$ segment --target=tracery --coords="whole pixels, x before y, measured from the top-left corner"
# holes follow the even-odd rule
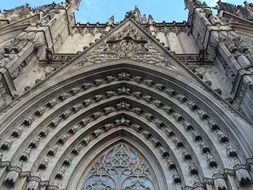
[[[148,165],[144,159],[135,150],[124,143],[121,143],[111,148],[98,158],[92,165],[85,180],[83,190],[155,190],[155,189],[150,169]]]

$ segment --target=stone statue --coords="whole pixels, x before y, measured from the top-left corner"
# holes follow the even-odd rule
[[[197,60],[197,61],[202,64],[204,62],[205,58],[205,52],[206,54],[205,49],[201,49],[199,50],[199,54]]]
[[[45,51],[46,51],[45,59],[46,58],[48,64],[51,64],[53,61],[53,55],[52,51],[48,48],[47,47]]]

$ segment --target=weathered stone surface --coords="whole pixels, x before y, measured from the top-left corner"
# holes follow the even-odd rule
[[[0,13],[0,59],[0,189],[52,190],[124,189],[177,190],[181,189],[194,190],[248,190],[252,188],[253,120],[253,90],[252,78],[253,45],[252,24],[250,16],[252,12],[252,5],[245,2],[245,7],[236,7],[219,2],[219,17],[215,16],[207,5],[197,0],[184,0],[189,12],[188,22],[156,23],[151,15],[142,15],[137,7],[127,13],[122,23],[115,23],[113,15],[107,23],[85,24],[75,23],[74,10],[80,5],[80,0],[68,0],[62,4],[53,3],[33,9],[26,5]]]

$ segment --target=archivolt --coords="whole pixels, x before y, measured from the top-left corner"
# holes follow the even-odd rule
[[[207,184],[222,189],[226,188],[234,182],[229,178],[223,179],[228,175],[235,172],[235,179],[242,185],[249,183],[251,179],[246,166],[246,160],[251,157],[252,151],[250,145],[252,141],[244,131],[252,132],[252,127],[229,111],[225,106],[218,106],[218,101],[207,96],[203,90],[192,83],[187,85],[186,78],[179,78],[170,73],[160,72],[159,69],[135,64],[114,64],[106,64],[90,68],[85,71],[72,72],[67,79],[57,79],[54,84],[47,84],[34,94],[26,97],[21,97],[21,101],[13,108],[8,111],[1,125],[1,146],[2,160],[1,179],[6,187],[10,186],[39,189],[41,187],[47,187],[53,189],[71,189],[71,187],[80,187],[85,169],[96,154],[92,154],[91,150],[105,149],[109,145],[121,140],[125,140],[137,147],[146,147],[147,157],[152,158],[150,163],[157,175],[160,189],[187,187],[204,188]],[[153,162],[159,160],[159,164],[156,168]],[[244,126],[240,126],[234,120],[240,121]]]

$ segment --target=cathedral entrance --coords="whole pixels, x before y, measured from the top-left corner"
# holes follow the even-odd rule
[[[223,75],[216,74],[220,69],[205,55],[205,51],[196,47],[191,32],[195,31],[198,41],[217,40],[212,35],[224,27],[197,24],[195,29],[189,28],[192,23],[155,23],[151,17],[147,20],[143,18],[137,8],[127,14],[123,22],[117,23],[113,21],[103,24],[75,24],[73,9],[81,2],[70,0],[63,5],[54,4],[43,7],[49,11],[37,10],[38,22],[31,21],[31,30],[23,30],[19,37],[4,48],[3,62],[10,68],[1,69],[0,90],[5,97],[4,104],[11,101],[0,113],[0,190],[166,190],[246,190],[252,187],[252,140],[253,129],[249,122],[233,108],[229,102],[221,97],[222,91],[216,84],[223,80]],[[201,12],[191,14],[191,19],[200,21],[215,20],[208,12],[209,7],[195,0],[185,0],[196,7],[190,9]],[[227,70],[225,79],[236,79],[229,66],[234,64],[223,65]],[[250,96],[239,100],[244,104],[250,103]],[[42,61],[37,60],[44,51],[46,54]],[[9,58],[20,51],[21,55],[14,55],[15,61]],[[12,100],[8,100],[8,95],[14,95]],[[225,47],[222,40],[217,43]],[[214,42],[215,52],[219,50]],[[228,60],[232,60],[234,56],[230,55]],[[216,89],[211,88],[213,81]],[[210,17],[202,19],[204,14]],[[202,28],[207,32],[198,32]],[[249,75],[241,70],[244,76]],[[220,56],[214,56],[218,60]]]

